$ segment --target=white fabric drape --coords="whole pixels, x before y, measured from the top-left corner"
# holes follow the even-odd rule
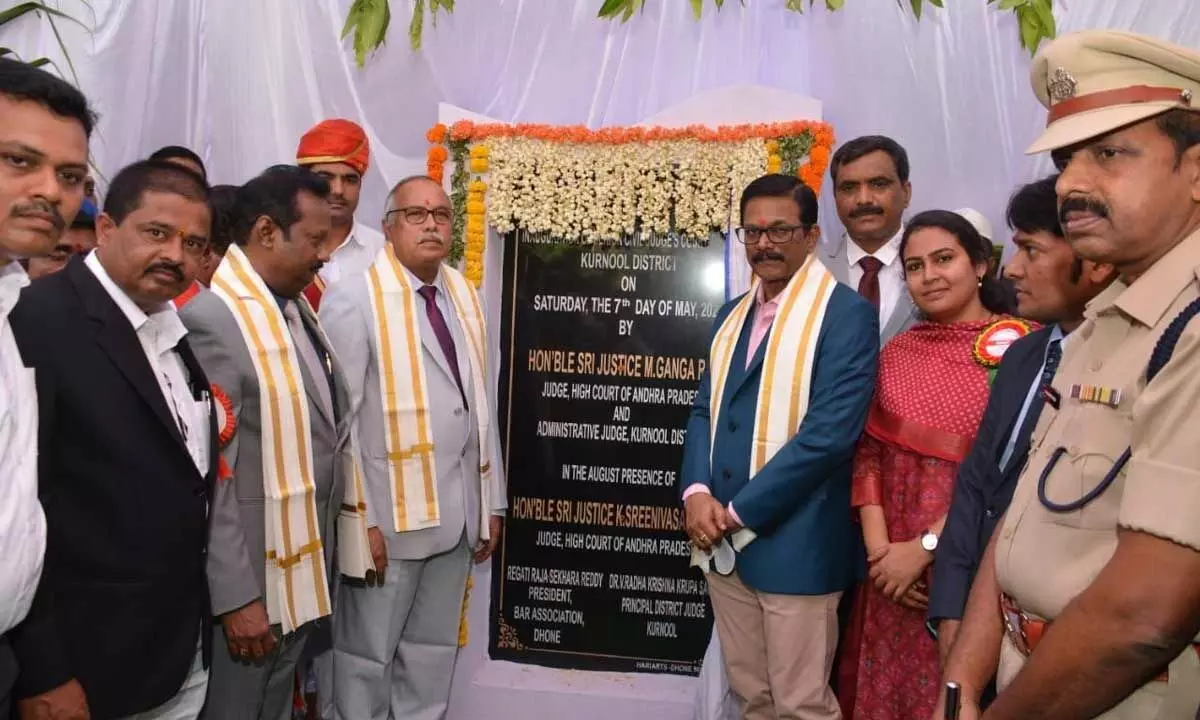
[[[350,0],[69,0],[49,1],[95,26],[91,36],[69,23],[60,23],[82,85],[102,116],[92,147],[97,166],[106,175],[166,144],[185,144],[203,155],[215,183],[239,183],[272,164],[292,161],[302,131],[321,119],[338,116],[355,119],[369,131],[373,150],[358,219],[376,225],[388,186],[404,176],[425,171],[425,130],[437,120],[437,102],[445,102],[505,121],[598,125],[632,124],[699,91],[735,84],[761,84],[820,99],[840,141],[871,132],[891,135],[907,148],[912,164],[912,211],[969,206],[981,210],[1004,238],[1003,208],[1014,186],[1049,171],[1049,162],[1021,154],[1045,118],[1028,86],[1028,54],[1018,45],[1015,19],[980,0],[956,0],[918,20],[889,0],[852,0],[836,15],[816,8],[802,16],[786,11],[782,0],[729,1],[719,14],[708,2],[698,23],[683,0],[656,0],[626,25],[596,19],[600,0],[481,0],[459,3],[455,14],[426,22],[423,51],[410,52],[405,31],[414,0],[392,0],[393,23],[388,42],[361,71],[339,35]],[[1055,0],[1060,31],[1102,27],[1138,31],[1194,47],[1200,37],[1200,4],[1189,0]],[[44,21],[28,18],[0,31],[0,43],[27,57],[49,56],[68,70]],[[716,718],[729,709],[719,673],[699,717]],[[498,298],[499,247],[488,249],[486,299]],[[822,224],[827,238],[840,233],[827,182],[822,195]]]
[[[206,159],[214,182],[241,182],[273,163],[291,161],[299,134],[320,119],[338,115],[355,119],[368,128],[374,151],[359,218],[374,225],[388,184],[424,169],[425,129],[436,121],[437,102],[447,102],[507,121],[600,125],[629,124],[704,89],[736,84],[760,84],[818,97],[842,141],[864,133],[888,133],[905,145],[912,159],[913,210],[970,206],[982,210],[1000,232],[1004,205],[1013,187],[1050,168],[1021,154],[1043,120],[1027,83],[1028,54],[1018,46],[1015,19],[980,0],[959,0],[916,21],[909,11],[883,0],[854,0],[837,14],[816,8],[802,16],[784,10],[783,0],[730,1],[719,13],[707,2],[702,21],[692,21],[689,2],[656,0],[626,25],[596,19],[599,0],[492,0],[459,4],[454,14],[426,24],[422,51],[410,52],[406,31],[413,0],[392,0],[393,21],[388,43],[360,71],[339,35],[350,0],[89,0],[50,0],[96,27],[92,36],[61,22],[84,88],[102,114],[93,154],[106,175],[165,144],[188,144]],[[1200,4],[1184,0],[1055,0],[1060,31],[1096,27],[1128,29],[1195,46],[1200,33]],[[0,43],[29,56],[60,57],[44,20],[28,18],[0,33]],[[840,231],[826,188],[822,208],[826,236]]]

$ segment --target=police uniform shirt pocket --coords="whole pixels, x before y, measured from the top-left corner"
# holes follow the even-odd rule
[[[1064,403],[1071,403],[1069,426],[1062,435],[1062,445],[1046,449],[1059,457],[1044,470],[1044,499],[1056,506],[1075,506],[1085,497],[1103,487],[1098,496],[1083,506],[1064,510],[1043,506],[1056,524],[1083,529],[1108,530],[1116,527],[1127,468],[1120,468],[1112,481],[1105,488],[1106,478],[1115,470],[1130,441],[1132,422],[1128,408],[1081,401],[1074,398],[1064,398]]]

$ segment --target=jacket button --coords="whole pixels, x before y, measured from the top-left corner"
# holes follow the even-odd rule
[[[736,432],[739,426],[737,422],[731,419],[728,424],[728,428],[730,432]]]
[[[723,479],[727,480],[731,480],[732,475],[731,471],[727,468],[723,470],[722,475]]]
[[[990,519],[995,517],[996,513],[994,508],[988,507],[985,511],[985,516]]]

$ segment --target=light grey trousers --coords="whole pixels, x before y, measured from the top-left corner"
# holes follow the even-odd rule
[[[453,550],[422,560],[390,559],[382,588],[343,582],[334,624],[334,699],[336,720],[439,720],[446,715],[457,651],[461,610],[472,557],[464,535]]]
[[[297,667],[303,654],[306,641],[312,629],[312,624],[307,624],[279,640],[274,651],[257,665],[235,660],[231,657],[222,626],[218,623],[213,628],[214,636],[213,657],[209,680],[207,697],[201,720],[291,720]]]

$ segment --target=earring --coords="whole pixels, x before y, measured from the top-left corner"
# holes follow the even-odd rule
[[[981,276],[978,280],[978,287],[982,287],[983,282],[983,278]]]

